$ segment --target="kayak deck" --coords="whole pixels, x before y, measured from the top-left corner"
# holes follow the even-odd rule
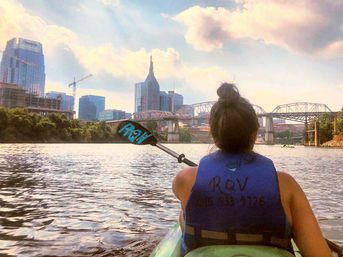
[[[237,245],[221,245],[209,246],[198,248],[188,253],[185,257],[221,257],[223,256],[228,257],[233,256],[250,257],[248,256],[255,257],[302,257],[298,249],[292,240],[292,244],[296,255],[294,255],[287,251],[276,247],[265,246]],[[180,249],[181,231],[178,221],[169,231],[165,237],[161,241],[151,254],[150,257],[180,257]]]

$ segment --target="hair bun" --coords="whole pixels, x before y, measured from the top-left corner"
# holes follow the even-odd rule
[[[241,99],[239,92],[237,88],[234,84],[230,83],[224,83],[217,89],[217,93],[219,97],[219,101],[222,101],[226,103],[224,104],[230,105],[234,105],[239,102],[240,97]]]

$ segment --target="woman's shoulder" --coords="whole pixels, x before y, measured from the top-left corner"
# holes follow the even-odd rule
[[[195,181],[198,167],[186,167],[179,171],[175,177],[173,181],[172,189],[177,198],[181,200],[183,198],[187,195],[187,198],[193,185]]]
[[[285,172],[281,171],[277,171],[277,174],[280,185],[281,187],[281,184],[286,186],[288,188],[294,188],[295,186],[299,186],[295,179],[289,174]]]
[[[300,186],[294,178],[289,174],[285,172],[277,171],[277,174],[280,191],[281,197],[282,198],[291,206],[295,200],[299,198],[299,197],[303,197],[304,194]]]
[[[174,179],[174,181],[176,181],[180,183],[185,183],[189,182],[189,181],[194,179],[196,176],[197,171],[198,167],[186,167],[184,168],[178,172]]]

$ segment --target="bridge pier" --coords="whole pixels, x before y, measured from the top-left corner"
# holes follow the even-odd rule
[[[314,126],[315,124],[314,128],[315,126],[314,131],[315,143],[314,143],[316,147],[320,146],[319,135],[318,128],[319,130],[319,122],[317,121],[315,121]]]
[[[169,120],[168,123],[168,142],[179,142],[179,124],[178,120]]]
[[[308,145],[308,140],[309,142],[308,136],[308,132],[309,134],[308,129],[308,125],[307,118],[305,121],[305,125],[303,135],[303,145],[306,145],[304,146]]]
[[[269,116],[266,117],[265,135],[265,143],[268,145],[270,145],[274,144],[274,133],[273,122],[273,118]]]

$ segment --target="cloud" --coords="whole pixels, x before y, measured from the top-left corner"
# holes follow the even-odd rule
[[[114,7],[118,7],[120,4],[120,0],[97,0],[99,1],[105,5],[108,6]]]
[[[111,44],[107,44],[91,49],[80,46],[75,46],[73,50],[76,56],[84,67],[94,74],[104,71],[116,77],[120,77],[125,78],[132,87],[134,83],[144,81],[147,75],[149,68],[149,57],[153,57],[155,75],[158,80],[163,80],[167,79],[180,81],[190,87],[207,95],[210,92],[214,92],[213,88],[217,87],[220,81],[226,81],[230,78],[227,71],[221,68],[214,66],[206,68],[189,67],[183,63],[178,52],[174,48],[169,48],[164,51],[160,49],[153,49],[148,53],[144,48],[134,51],[123,49],[115,50]]]
[[[14,0],[0,1],[0,11],[2,14],[0,17],[0,43],[3,47],[9,39],[13,37],[22,37],[38,41],[42,43],[46,61],[46,67],[51,73],[47,73],[47,80],[46,91],[53,90],[58,90],[59,82],[63,81],[65,76],[72,78],[71,76],[81,72],[78,76],[86,75],[88,73],[92,73],[97,78],[105,77],[109,75],[114,78],[114,83],[106,81],[112,85],[103,85],[98,81],[94,85],[99,89],[107,89],[118,92],[118,86],[115,81],[121,81],[120,90],[123,94],[123,84],[128,86],[126,92],[130,92],[130,98],[133,104],[133,90],[134,84],[145,80],[149,69],[149,63],[150,55],[153,56],[155,75],[159,81],[177,81],[179,92],[182,93],[182,90],[193,90],[198,94],[216,97],[214,92],[220,81],[225,81],[229,79],[228,71],[216,66],[202,68],[186,65],[182,60],[178,51],[172,48],[162,49],[153,49],[148,51],[144,48],[136,50],[132,50],[124,48],[115,48],[111,43],[106,43],[91,47],[85,45],[77,34],[65,27],[48,23],[40,17],[32,15],[18,2]],[[67,80],[64,86],[59,89],[59,91],[66,91]],[[78,94],[83,92],[81,88]],[[124,99],[129,99],[126,95]],[[63,78],[58,77],[60,74]],[[64,59],[65,63],[61,63]]]
[[[187,26],[187,29],[185,37],[187,42],[193,45],[195,49],[207,51],[211,51],[218,48],[222,48],[224,43],[233,40],[248,38],[262,41],[268,44],[278,45],[292,50],[292,51],[315,55],[316,54],[330,57],[339,56],[343,56],[343,10],[343,2],[336,0],[319,1],[307,0],[295,1],[297,0],[235,0],[238,5],[237,9],[233,11],[223,8],[205,7],[194,6],[180,13],[173,17],[174,20]]]
[[[44,20],[37,16],[30,15],[21,4],[13,0],[6,1],[0,1],[0,45],[4,46],[8,40],[14,37],[22,37],[38,41],[42,43],[44,48],[44,52],[49,54],[56,46],[62,43],[65,44],[70,44],[78,38],[75,33],[68,29],[60,26],[47,24]]]
[[[228,19],[231,12],[223,8],[217,8],[211,7],[203,8],[198,6],[194,6],[183,12],[173,17],[174,20],[184,24],[189,28],[185,36],[187,42],[192,45],[198,50],[210,51],[216,48],[222,48],[224,41],[232,38],[228,29],[227,25],[229,21]]]
[[[230,74],[225,70],[219,67],[214,66],[207,68],[194,68],[187,67],[185,68],[186,72],[185,71],[186,76],[185,77],[186,83],[190,85],[194,91],[200,91],[204,95],[205,95],[207,99],[217,99],[216,90],[220,84],[227,81],[231,81]]]
[[[173,49],[168,49],[164,51],[157,49],[152,50],[150,54],[143,48],[136,51],[132,51],[124,48],[116,49],[110,44],[106,44],[93,48],[89,48],[75,44],[72,48],[75,55],[80,61],[83,66],[94,73],[98,73],[104,71],[116,77],[124,77],[129,80],[138,81],[144,80],[149,68],[149,61],[150,55],[152,55],[155,63],[159,63],[159,65],[154,67],[157,75],[162,78],[168,77],[170,73],[176,74],[178,70],[177,65],[180,60],[177,52]]]

